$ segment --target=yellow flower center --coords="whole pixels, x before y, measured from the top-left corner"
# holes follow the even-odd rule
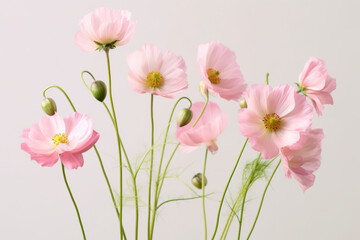
[[[219,84],[221,80],[220,76],[219,78],[220,72],[211,68],[210,68],[207,70],[208,78],[212,84]]]
[[[282,124],[282,121],[280,117],[275,113],[270,113],[272,114],[266,114],[262,121],[263,121],[264,125],[266,129],[267,130],[271,132],[275,132],[275,131],[279,130]]]
[[[149,73],[148,74],[146,79],[146,83],[149,87],[154,88],[158,88],[162,86],[163,84],[163,79],[164,81],[162,74],[159,72],[155,72],[153,71]]]
[[[57,146],[61,143],[69,145],[69,143],[67,135],[64,133],[57,133],[59,134],[55,134],[52,139],[54,145]]]

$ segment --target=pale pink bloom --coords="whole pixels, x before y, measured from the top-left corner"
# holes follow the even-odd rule
[[[247,108],[240,109],[238,113],[238,119],[240,126],[240,130],[241,134],[248,138],[254,150],[262,153],[265,159],[273,158],[279,153],[279,149],[288,145],[292,145],[298,141],[300,137],[300,133],[309,129],[312,123],[313,114],[312,107],[306,102],[306,98],[302,95],[295,92],[294,88],[288,85],[282,85],[273,88],[267,85],[254,85],[244,94],[247,104]]]
[[[163,54],[157,46],[148,44],[142,47],[141,49],[127,55],[127,62],[130,69],[128,73],[128,81],[131,87],[135,92],[142,93],[149,93],[166,97],[171,98],[184,90],[188,87],[185,62],[182,57],[178,57],[174,53],[167,51]]]
[[[136,23],[130,21],[131,12],[123,10],[113,10],[105,8],[98,8],[93,12],[86,14],[80,22],[80,28],[75,36],[75,42],[78,47],[84,51],[88,52],[92,51],[106,47],[113,48],[116,46],[121,46],[127,44],[131,39],[133,35]]]
[[[210,42],[210,43],[199,45],[198,50],[197,61],[199,70],[206,89],[211,93],[217,96],[219,96],[227,100],[239,100],[245,90],[247,85],[245,83],[239,67],[236,62],[236,58],[235,53],[228,48],[222,44],[218,42]]]
[[[204,106],[205,102],[197,102],[192,105],[191,110],[193,113],[193,117],[190,123],[182,127],[178,127],[176,132],[176,136],[180,143],[181,143],[180,148],[183,152],[189,152],[195,150],[197,146],[205,143],[207,147],[210,152],[215,153],[218,149],[216,142],[216,138],[221,134],[225,127],[227,122],[228,116],[222,114],[221,110],[218,105],[212,102],[209,102],[203,114],[197,124],[193,127],[192,127],[202,110]]]
[[[82,154],[92,147],[97,141],[100,135],[95,131],[93,129],[93,124],[90,118],[85,115],[77,113],[73,113],[63,119],[57,114],[50,116],[45,116],[40,119],[40,121],[28,129],[24,129],[22,136],[25,140],[21,145],[21,149],[30,154],[32,160],[34,160],[42,166],[52,167],[58,160],[59,156],[64,166],[69,169],[75,169],[83,165],[84,162]]]
[[[286,177],[291,178],[292,175],[299,183],[301,187],[304,191],[313,185],[316,176],[312,173],[319,168],[321,159],[321,142],[324,136],[322,129],[316,129],[314,130],[310,130],[301,134],[299,141],[293,145],[281,148],[281,157]]]
[[[336,82],[335,78],[330,77],[325,67],[325,63],[324,61],[314,57],[311,57],[305,65],[304,68],[299,77],[300,84],[299,85],[300,89],[304,94],[306,96],[311,100],[318,115],[322,115],[322,112],[324,108],[324,104],[333,104],[333,99],[330,93],[336,89]]]

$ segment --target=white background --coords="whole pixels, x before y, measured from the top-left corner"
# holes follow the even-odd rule
[[[86,0],[73,1],[17,0],[2,1],[0,11],[0,73],[1,81],[0,102],[1,106],[0,143],[0,240],[26,239],[47,240],[81,239],[81,233],[73,207],[64,184],[59,163],[50,169],[41,167],[20,149],[22,130],[37,122],[43,114],[40,106],[43,88],[56,83],[67,91],[79,111],[92,117],[97,131],[101,133],[98,145],[114,189],[118,189],[118,167],[115,138],[111,124],[102,105],[95,101],[82,84],[79,72],[89,70],[99,79],[107,81],[105,55],[99,52],[85,53],[76,47],[73,40],[79,21],[86,13],[103,6],[116,9],[129,9],[137,25],[134,36],[129,44],[111,51],[114,96],[122,137],[132,162],[146,150],[150,143],[149,94],[138,95],[131,90],[126,80],[127,72],[125,57],[128,53],[138,49],[145,43],[152,43],[184,57],[188,68],[189,89],[182,94],[190,97],[195,101],[202,100],[196,88],[200,79],[196,63],[197,45],[211,41],[220,41],[237,53],[237,60],[247,84],[264,83],[266,71],[270,73],[270,85],[298,82],[298,76],[309,57],[314,56],[325,60],[330,75],[337,79],[337,89],[333,92],[334,106],[327,105],[322,117],[314,119],[313,128],[323,128],[325,135],[322,154],[322,166],[316,173],[316,184],[304,193],[295,180],[286,180],[282,167],[278,170],[268,191],[260,218],[251,239],[301,240],[306,239],[360,239],[360,201],[359,174],[360,162],[358,157],[360,112],[359,106],[360,28],[359,1],[311,0],[287,1],[283,0],[227,1],[154,0],[150,1],[104,1]],[[77,170],[67,171],[68,179],[80,209],[88,239],[119,239],[118,222],[94,150],[85,153],[85,166]],[[219,152],[208,159],[207,175],[209,180],[207,192],[216,192],[212,198],[217,200],[245,140],[239,133],[237,121],[237,103],[212,97],[230,117],[225,133],[218,138]],[[155,239],[203,239],[201,200],[194,200],[180,203],[170,203],[160,209],[155,231]],[[185,169],[180,178],[188,183],[193,175],[202,169],[204,151],[204,146],[188,156],[178,152],[171,166],[173,176]],[[261,181],[249,194],[245,217],[243,237],[248,234],[265,182]],[[156,137],[164,128],[174,100],[155,97]],[[162,200],[175,197],[194,196],[180,181],[170,179],[164,186]],[[124,218],[128,239],[133,239],[134,203],[128,198]],[[56,90],[50,90],[47,94],[56,100],[60,114],[65,116],[72,111],[63,96]],[[218,201],[207,200],[208,229],[211,234],[214,226]],[[141,208],[140,239],[146,239],[146,207]],[[143,171],[138,179],[142,201],[146,199],[146,175]],[[240,170],[230,187],[234,197],[240,185]],[[251,160],[256,154],[249,146],[241,163]],[[237,239],[237,225],[235,221],[227,239]],[[228,211],[225,205],[222,225]]]

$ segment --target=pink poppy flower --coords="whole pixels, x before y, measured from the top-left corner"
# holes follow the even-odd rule
[[[321,159],[321,142],[324,137],[322,129],[316,129],[314,130],[310,130],[301,134],[300,140],[292,146],[285,147],[281,149],[281,154],[282,162],[286,177],[289,178],[292,176],[298,181],[301,187],[304,191],[313,185],[315,178],[313,172],[319,168]]]
[[[135,92],[142,93],[149,93],[166,97],[171,98],[184,90],[188,87],[185,62],[182,57],[178,57],[174,53],[167,51],[163,54],[157,46],[148,44],[143,46],[141,50],[136,51],[127,55],[127,62],[130,69],[128,73],[128,80],[131,87]]]
[[[24,129],[22,136],[25,140],[21,145],[21,149],[30,154],[32,160],[34,160],[42,166],[52,167],[58,160],[59,156],[64,166],[69,169],[76,169],[84,163],[82,153],[87,151],[89,149],[97,142],[99,135],[96,131],[93,130],[93,124],[90,118],[85,115],[77,113],[73,113],[63,119],[57,114],[50,116],[45,116],[40,119],[40,121],[28,129]]]
[[[221,110],[218,105],[212,102],[209,102],[203,114],[197,124],[193,127],[192,127],[202,110],[205,103],[203,102],[197,102],[192,105],[191,110],[193,114],[192,120],[186,125],[182,127],[178,127],[176,132],[176,136],[180,143],[180,150],[184,152],[189,152],[195,150],[197,146],[205,143],[207,147],[210,152],[215,153],[218,149],[216,142],[216,138],[221,134],[225,127],[227,122],[228,116],[222,114]]]
[[[198,54],[197,58],[198,66],[203,81],[206,89],[208,89],[210,93],[223,98],[227,100],[239,100],[245,90],[247,85],[245,83],[239,67],[236,62],[236,58],[235,53],[228,48],[222,44],[218,42],[210,42],[210,43],[199,45],[198,50]]]
[[[333,99],[330,93],[336,89],[336,81],[334,78],[330,77],[325,67],[325,63],[324,61],[314,57],[311,57],[305,65],[304,68],[299,77],[300,84],[298,85],[300,93],[301,92],[311,100],[318,115],[322,115],[322,112],[324,108],[324,104],[333,104]]]
[[[127,44],[131,39],[133,35],[136,23],[130,21],[131,14],[129,11],[119,10],[113,10],[105,8],[98,8],[93,12],[86,14],[80,22],[80,30],[76,33],[75,38],[75,42],[78,47],[84,51],[88,52],[93,51],[98,49],[100,50],[106,47],[111,49],[117,46],[121,46]]]
[[[312,123],[313,114],[312,107],[306,101],[306,99],[303,95],[296,93],[294,89],[288,85],[282,85],[273,88],[267,85],[254,85],[244,94],[247,104],[247,108],[240,109],[238,113],[238,119],[240,126],[240,131],[242,135],[248,137],[253,149],[261,153],[266,160],[274,157],[279,153],[279,149],[286,146],[295,144],[300,139],[300,133],[309,129]]]

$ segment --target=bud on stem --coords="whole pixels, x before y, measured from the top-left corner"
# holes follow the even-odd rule
[[[57,107],[55,101],[51,98],[44,98],[41,103],[41,106],[43,110],[47,115],[51,116],[55,114],[57,110]]]
[[[103,81],[97,80],[93,82],[90,87],[90,91],[91,91],[93,95],[98,101],[103,102],[106,97],[107,93],[107,89],[105,83]]]
[[[201,189],[202,189],[202,175],[201,173],[197,173],[192,179],[192,183],[196,188]],[[208,185],[207,184],[207,179],[205,175],[204,177],[204,186]]]

